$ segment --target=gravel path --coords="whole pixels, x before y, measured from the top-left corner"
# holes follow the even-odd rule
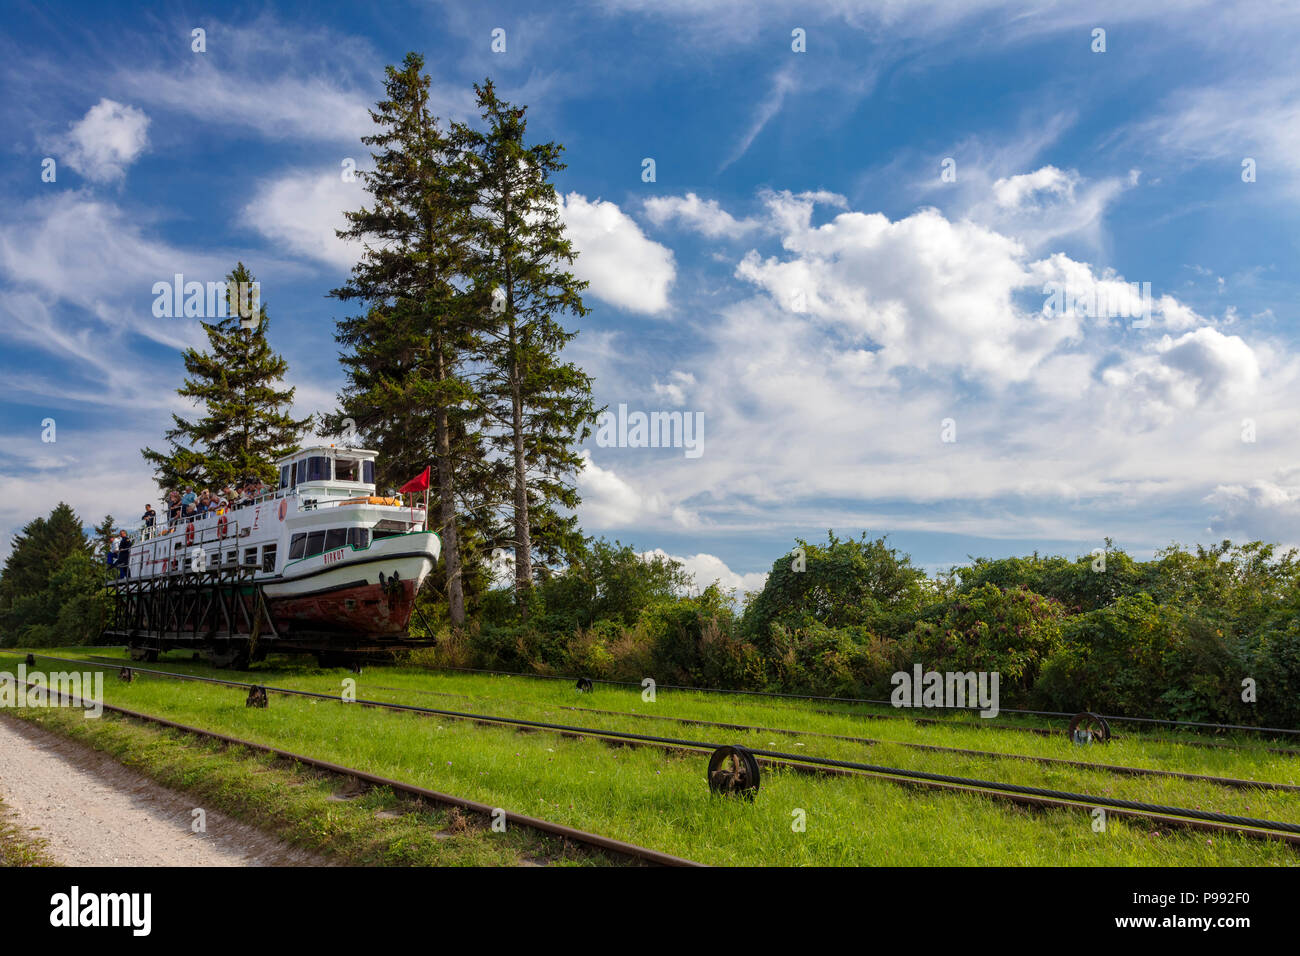
[[[86,746],[14,718],[0,716],[0,790],[14,824],[48,841],[47,856],[60,864],[82,866],[178,866],[319,865],[322,861],[311,854],[287,846],[264,833],[207,808],[205,833],[191,832],[196,798],[165,788]]]

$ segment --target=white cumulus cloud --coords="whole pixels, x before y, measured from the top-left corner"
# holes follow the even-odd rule
[[[591,201],[576,192],[562,199],[561,213],[569,236],[579,254],[573,268],[578,277],[589,282],[589,294],[625,311],[654,315],[666,312],[669,308],[669,291],[676,277],[676,266],[672,251],[645,236],[640,227],[613,202],[598,200]]]
[[[103,97],[83,118],[72,125],[61,143],[63,161],[86,179],[95,182],[110,182],[124,178],[126,168],[147,148],[150,118],[141,110]]]
[[[344,210],[358,208],[370,200],[369,194],[364,192],[360,180],[344,181],[341,169],[289,171],[262,182],[243,212],[245,220],[266,238],[281,244],[291,252],[348,271],[359,259],[361,251],[357,244],[337,238],[335,230],[345,227]]]

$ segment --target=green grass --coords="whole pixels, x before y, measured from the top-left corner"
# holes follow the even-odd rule
[[[293,846],[319,854],[328,862],[350,865],[420,866],[505,866],[529,863],[564,865],[619,862],[555,838],[515,826],[504,833],[492,832],[483,818],[441,805],[430,805],[383,787],[359,788],[351,781],[263,753],[108,714],[100,719],[85,719],[78,710],[52,708],[15,711],[16,716],[91,746],[165,786],[190,793],[208,809],[214,809],[258,827]],[[0,834],[0,853],[8,843]]]
[[[2,799],[0,799],[0,867],[20,867],[51,866],[58,865],[48,856],[46,841],[18,825]]]
[[[925,865],[1279,865],[1297,863],[1297,851],[1286,845],[1186,830],[1162,831],[1111,817],[1105,833],[1095,833],[1087,812],[1031,811],[988,798],[923,791],[865,778],[813,777],[784,770],[765,772],[761,792],[753,803],[711,797],[704,782],[704,758],[568,738],[549,731],[522,732],[456,720],[273,695],[268,710],[245,709],[241,690],[146,677],[126,685],[109,670],[104,684],[108,702],[299,752],[714,864]],[[1108,747],[1076,748],[1063,738],[995,731],[960,716],[934,727],[905,720],[866,720],[860,709],[785,700],[662,690],[656,703],[642,703],[639,691],[598,686],[594,695],[580,695],[561,682],[373,667],[360,676],[273,661],[249,675],[220,672],[226,677],[338,694],[348,678],[357,680],[357,696],[444,708],[775,749],[1282,820],[1300,819],[1300,794],[1241,791],[1186,781],[1118,776],[1104,771],[910,750],[898,744],[909,741],[1287,782],[1300,777],[1300,761],[1249,745],[1237,750],[1205,750],[1166,740],[1121,739]],[[801,734],[750,733],[638,719],[636,713],[783,727]],[[889,742],[872,746],[807,736],[809,731],[879,737]],[[207,667],[164,659],[159,668],[213,674]],[[579,713],[564,705],[624,711],[619,715]],[[791,829],[796,809],[806,813],[806,831]],[[12,670],[20,657],[0,658],[0,668]]]

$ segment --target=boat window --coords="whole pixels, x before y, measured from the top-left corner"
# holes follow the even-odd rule
[[[308,536],[304,556],[309,558],[318,555],[322,552],[322,548],[325,536],[325,530],[311,532]]]
[[[300,481],[315,481],[330,480],[330,474],[329,459],[322,456],[313,456],[300,463]],[[306,469],[306,479],[302,478],[301,470],[304,464]]]
[[[347,533],[346,529],[341,528],[339,529],[331,529],[327,532],[324,547],[324,551],[331,551],[343,547],[346,543],[347,537]]]
[[[273,544],[268,544],[263,547],[262,552],[262,571],[269,573],[274,573],[276,569],[276,559],[277,545]]]
[[[375,528],[373,534],[375,540],[405,534],[406,532],[402,530],[390,529],[385,529]]]
[[[361,550],[368,548],[370,543],[370,532],[368,528],[353,527],[348,529],[348,537],[347,542],[351,547]]]
[[[304,557],[307,533],[296,533],[292,538],[288,555],[290,560],[296,560]]]
[[[374,484],[375,479],[374,464],[373,460],[367,460],[362,463],[363,467],[363,473],[362,482],[370,484]]]
[[[243,563],[247,567],[257,567],[257,548],[255,547],[244,549]]]
[[[226,553],[226,563],[229,565],[235,565],[237,558],[237,552],[233,550]]]
[[[335,480],[352,482],[356,482],[360,481],[359,461],[355,459],[348,459],[340,458],[335,460]]]
[[[291,487],[291,466],[285,465],[280,467],[280,476],[279,489],[285,489]]]

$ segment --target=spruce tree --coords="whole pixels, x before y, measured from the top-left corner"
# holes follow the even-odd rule
[[[282,386],[288,362],[272,351],[266,337],[269,322],[265,304],[245,291],[254,288],[255,279],[241,261],[227,277],[226,315],[212,322],[201,322],[208,339],[208,351],[186,350],[183,357],[188,376],[177,394],[196,402],[203,414],[193,422],[173,414],[174,427],[164,434],[171,447],[165,452],[144,448],[141,453],[155,468],[159,486],[166,491],[188,485],[218,487],[256,477],[273,484],[279,480],[274,461],[296,450],[302,431],[311,424],[311,417],[296,421],[289,413],[295,389]]]
[[[38,593],[44,589],[49,579],[65,558],[75,553],[90,554],[92,546],[85,536],[83,525],[71,507],[61,501],[47,517],[38,517],[22,528],[11,541],[11,549],[0,575],[0,608],[10,608],[15,600]]]
[[[500,100],[490,79],[475,87],[484,129],[467,134],[476,201],[469,226],[475,243],[467,274],[480,297],[490,297],[492,328],[481,338],[484,372],[477,384],[494,449],[508,464],[509,544],[513,547],[517,602],[525,611],[534,576],[534,552],[547,565],[582,543],[572,511],[580,503],[573,478],[582,465],[579,448],[596,416],[590,377],[575,364],[563,362],[560,352],[575,335],[556,318],[566,313],[579,318],[587,313],[580,294],[587,287],[568,270],[576,254],[565,232],[551,176],[566,167],[560,160],[563,147],[553,142],[525,145],[525,109]]]
[[[93,528],[92,546],[96,555],[102,559],[109,549],[113,540],[116,536],[115,532],[116,528],[114,516],[107,514],[101,523]]]
[[[432,495],[437,504],[450,622],[459,628],[465,619],[458,512],[466,489],[476,483],[469,473],[482,458],[477,427],[476,397],[462,374],[464,359],[472,350],[481,311],[457,284],[466,250],[465,222],[472,197],[467,191],[457,134],[443,127],[429,107],[429,76],[422,74],[423,57],[409,52],[400,68],[386,68],[386,97],[370,113],[379,130],[361,141],[372,148],[375,169],[360,174],[373,203],[346,214],[349,226],[338,235],[363,242],[365,250],[348,283],[330,294],[344,301],[356,300],[366,307],[362,314],[338,321],[336,338],[347,350],[342,358],[349,379],[340,397],[340,412],[327,420],[336,434],[348,418],[383,455],[383,475],[394,486],[431,466]]]

